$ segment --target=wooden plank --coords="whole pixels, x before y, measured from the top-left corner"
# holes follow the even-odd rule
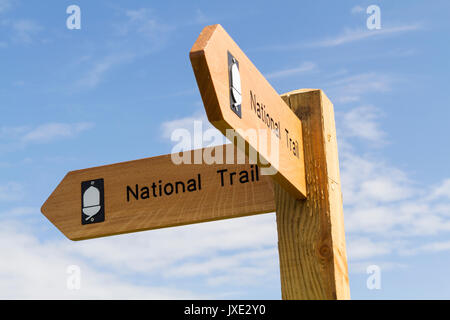
[[[300,199],[305,198],[306,188],[303,153],[302,125],[300,121],[244,53],[220,25],[212,25],[204,28],[191,50],[190,55],[191,62],[207,115],[210,122],[226,136],[229,129],[234,129],[241,138],[245,140],[244,146],[247,156],[257,151],[261,158],[259,163],[261,167],[268,163],[277,171],[272,177],[294,196]]]
[[[73,240],[79,240],[132,232],[224,219],[263,213],[274,212],[275,207],[272,180],[267,176],[261,176],[257,166],[249,163],[244,164],[207,164],[173,164],[170,154],[161,156],[69,172],[44,204],[41,211],[64,235]],[[81,210],[89,211],[91,206],[83,200],[86,196],[82,188],[83,181],[86,190],[91,182],[100,189],[104,189],[104,198],[100,207],[104,208],[104,222],[99,217],[100,212],[92,217],[93,224]],[[220,147],[208,148],[190,151],[192,158],[199,151],[204,154],[219,155],[218,150],[222,149],[223,159],[222,163],[226,162],[226,148]]]
[[[303,201],[297,200],[275,183],[275,191],[281,282],[283,299],[350,299],[346,253],[342,200],[333,105],[321,90],[305,89],[291,92],[281,96],[303,122],[303,138],[308,189],[307,199]]]

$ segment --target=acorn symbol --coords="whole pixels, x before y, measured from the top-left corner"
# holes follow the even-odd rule
[[[101,208],[100,201],[100,190],[93,186],[91,186],[84,192],[83,197],[83,207],[82,209],[83,213],[87,216],[86,220],[90,219],[99,212]]]
[[[237,108],[242,103],[241,88],[241,81],[240,74],[237,62],[234,57],[230,68],[231,84],[231,89],[232,97],[234,102],[233,103],[234,108]]]

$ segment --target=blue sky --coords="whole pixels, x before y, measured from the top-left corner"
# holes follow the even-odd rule
[[[188,56],[189,50],[205,25],[220,23],[280,93],[302,88],[322,88],[335,106],[349,263],[351,295],[354,299],[450,298],[450,204],[449,135],[450,103],[449,82],[450,30],[448,1],[419,2],[381,1],[158,1],[55,1],[35,2],[0,0],[0,298],[154,298],[281,299],[275,217],[271,214],[78,242],[67,240],[39,211],[41,205],[68,171],[169,153],[175,143],[169,139],[171,130],[182,127],[192,130],[194,119],[207,122]],[[81,30],[66,29],[66,8],[73,3],[81,7]],[[374,3],[381,8],[381,30],[368,30],[366,8]],[[369,290],[366,285],[368,265],[379,265],[381,272],[381,290]],[[67,267],[75,264],[81,269],[81,289],[67,290]]]

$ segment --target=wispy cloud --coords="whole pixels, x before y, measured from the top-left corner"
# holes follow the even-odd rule
[[[139,35],[144,39],[152,42],[151,45],[155,47],[159,47],[165,43],[168,35],[175,28],[173,26],[161,21],[154,12],[154,10],[147,8],[142,8],[134,10],[125,10],[124,14],[126,18],[126,20],[116,24],[115,26],[119,36],[128,36]]]
[[[177,24],[177,28],[183,28],[184,26],[201,25],[205,26],[205,25],[217,23],[218,20],[222,20],[225,19],[224,14],[227,14],[224,12],[221,13],[221,17],[217,16],[217,13],[213,12],[210,12],[206,13],[202,10],[198,8],[196,8],[194,13],[188,14],[189,18],[187,21],[181,21],[181,22]]]
[[[433,192],[429,195],[429,199],[431,200],[442,199],[446,199],[450,200],[450,178],[445,180],[441,183],[441,184],[434,188]]]
[[[307,48],[328,48],[335,47],[364,40],[371,38],[380,38],[396,36],[409,32],[421,30],[424,28],[422,24],[417,23],[413,24],[407,24],[395,26],[384,26],[380,29],[372,30],[361,28],[353,28],[355,29],[347,28],[344,31],[337,35],[329,37],[316,41],[309,41],[305,40],[299,43],[295,43],[273,45],[269,45],[254,49],[261,51],[284,51],[301,50]]]
[[[344,113],[340,113],[337,115],[340,119],[343,138],[350,137],[355,137],[379,144],[383,143],[386,135],[385,132],[380,129],[378,121],[381,115],[381,111],[375,107],[369,106],[359,106],[361,107],[354,108],[349,111]]]
[[[358,101],[360,100],[362,95],[370,93],[382,93],[391,91],[394,83],[399,80],[396,76],[390,74],[373,72],[364,73],[347,76],[333,80],[326,84],[327,91],[333,96],[333,100],[340,103],[344,103]]]
[[[26,216],[32,215],[39,211],[39,208],[31,207],[15,207],[7,211],[1,213],[2,218],[8,218],[8,219]],[[23,191],[21,187],[18,188],[22,194],[24,192]]]
[[[131,62],[136,56],[132,53],[118,53],[116,54],[112,54],[103,58],[90,63],[90,67],[88,71],[76,82],[76,87],[81,88],[89,88],[91,89],[99,85],[104,79],[106,75],[110,70],[123,64]]]
[[[306,73],[314,70],[317,68],[316,64],[315,64],[311,62],[304,62],[299,66],[278,71],[273,72],[266,74],[266,78],[271,79],[287,77],[300,74]]]
[[[435,242],[430,242],[419,246],[414,248],[410,248],[402,251],[401,253],[407,255],[419,254],[426,253],[437,253],[450,250],[450,241],[433,241]]]
[[[333,47],[353,42],[364,40],[370,38],[380,37],[385,36],[391,36],[407,32],[414,31],[422,29],[422,24],[410,24],[408,25],[404,25],[389,27],[384,27],[380,29],[376,30],[360,29],[345,29],[344,32],[338,35],[314,42],[309,43],[307,46],[312,47]]]
[[[373,242],[370,238],[362,237],[357,237],[351,238],[347,242],[347,249],[349,253],[349,260],[359,260],[388,254],[392,251],[392,247],[391,243],[387,242]]]
[[[40,24],[35,21],[26,19],[21,19],[17,20],[11,21],[9,23],[11,28],[13,32],[11,35],[12,41],[16,43],[31,44],[34,40],[37,34],[41,32],[43,28]]]
[[[15,182],[8,182],[8,183],[1,185],[0,186],[0,201],[3,202],[11,202],[16,201],[22,199],[24,194],[24,190],[23,186],[19,183]]]
[[[355,14],[360,13],[364,11],[364,8],[359,5],[355,5],[357,6],[352,7],[351,12],[353,14]]]
[[[12,1],[10,0],[0,0],[0,14],[5,12],[9,10],[12,6]]]
[[[20,147],[32,143],[46,143],[65,138],[72,138],[84,131],[91,129],[95,124],[89,122],[67,123],[56,123],[47,123],[34,127],[27,126],[7,127],[0,127],[0,142],[5,145]]]
[[[7,30],[8,37],[6,37],[0,41],[0,48],[7,48],[10,44],[23,45],[29,45],[36,42],[38,35],[45,29],[41,24],[34,20],[21,18],[15,19],[6,18],[0,20],[0,26]],[[6,11],[8,7],[0,2],[0,15],[2,12],[1,10]]]
[[[348,151],[348,149],[343,149],[342,156],[341,167],[342,185],[345,204],[351,206],[376,206],[380,204],[385,204],[410,198],[418,190],[412,189],[412,184],[405,173],[384,163],[379,160],[361,156]]]
[[[198,9],[197,8],[195,15],[194,21],[192,21],[196,24],[207,24],[210,20],[211,22],[211,18],[209,18],[202,10]]]
[[[433,241],[433,239],[442,239],[450,230],[450,199],[445,197],[433,201],[425,194],[448,194],[450,188],[447,184],[448,178],[438,187],[423,186],[419,188],[415,182],[410,180],[406,173],[377,159],[346,152],[340,152],[341,159],[341,178],[344,206],[347,247],[351,271],[355,272],[355,265],[364,266],[376,264],[382,267],[383,272],[393,268],[402,268],[407,266],[395,262],[404,254],[415,255],[444,251],[450,249],[450,241]],[[387,268],[385,259],[391,259]],[[424,245],[417,245],[427,241],[431,243]]]
[[[25,134],[20,140],[26,143],[44,143],[52,141],[61,138],[70,138],[75,136],[82,132],[92,128],[94,123],[84,122],[79,123],[70,124],[64,123],[50,123],[39,126]]]
[[[136,59],[150,54],[163,48],[166,44],[174,27],[166,23],[159,18],[152,9],[146,8],[142,8],[134,10],[120,10],[120,18],[112,26],[113,30],[112,34],[107,35],[108,46],[103,42],[98,43],[98,53],[85,55],[78,60],[76,64],[81,65],[82,71],[78,79],[75,83],[74,89],[91,89],[96,87],[102,83],[111,71],[125,64],[133,63]],[[108,49],[106,53],[101,51],[106,45]]]

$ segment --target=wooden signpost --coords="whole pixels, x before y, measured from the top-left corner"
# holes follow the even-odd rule
[[[72,240],[80,240],[154,229],[271,212],[275,210],[272,181],[268,176],[261,176],[258,166],[253,164],[226,164],[226,148],[222,146],[202,149],[201,152],[217,151],[218,147],[223,150],[223,164],[174,164],[170,155],[166,155],[69,172],[44,204],[41,211],[62,233]]]
[[[349,291],[343,213],[333,106],[321,90],[302,90],[293,92],[280,97],[237,45],[220,25],[211,25],[204,28],[191,50],[190,58],[209,121],[225,135],[227,129],[233,129],[238,132],[253,128],[266,129],[273,135],[280,139],[278,163],[274,163],[278,171],[274,176],[275,194],[282,293],[283,299],[346,299],[350,298]],[[266,156],[267,147],[261,149],[261,145],[242,137],[249,145],[270,162],[271,156]]]
[[[209,121],[248,156],[246,164],[174,164],[171,155],[162,156],[69,172],[42,207],[43,214],[72,241],[125,233],[243,216],[276,211],[282,299],[350,299],[338,157],[333,105],[323,92],[317,89],[302,89],[279,96],[266,80],[220,25],[206,26],[190,51],[191,62]],[[262,171],[268,168],[274,169],[272,175],[262,175]],[[212,148],[186,152],[212,153]],[[223,156],[226,163],[226,151]]]

